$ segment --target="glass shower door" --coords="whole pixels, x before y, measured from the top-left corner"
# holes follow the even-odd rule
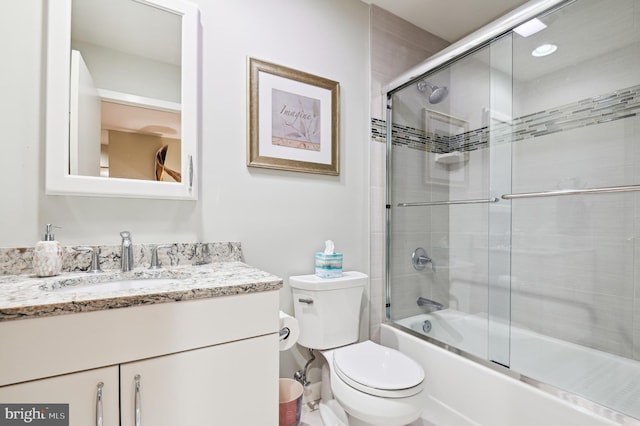
[[[439,341],[475,356],[509,365],[510,282],[510,203],[499,199],[500,194],[511,192],[511,104],[512,100],[511,69],[511,39],[509,35],[473,52],[444,67],[426,75],[391,94],[388,122],[388,169],[387,212],[388,216],[387,249],[387,289],[389,318]]]
[[[523,380],[556,394],[569,395],[571,400],[616,420],[640,419],[640,72],[640,0],[581,0],[564,2],[537,17],[542,30],[529,35],[514,31],[494,39],[390,92],[387,122],[387,318],[465,354],[505,366]]]
[[[640,0],[579,0],[537,18],[547,27],[528,37],[513,34],[514,113],[515,137],[513,152],[512,247],[512,368],[529,377],[640,419],[640,390],[638,306],[638,192],[616,192],[621,188],[640,184],[640,129],[638,116],[640,93]],[[556,48],[555,52],[541,57],[540,46],[551,52]]]

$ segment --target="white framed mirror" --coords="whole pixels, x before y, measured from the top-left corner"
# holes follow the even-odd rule
[[[200,28],[198,7],[182,0],[57,0],[48,3],[46,131],[46,194],[197,200],[196,174],[199,127],[199,58]]]

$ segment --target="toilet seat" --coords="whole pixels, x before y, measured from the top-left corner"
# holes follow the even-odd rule
[[[424,389],[424,371],[418,363],[395,349],[385,347],[370,341],[366,341],[333,350],[333,366],[338,377],[350,386],[360,391],[371,395],[390,398],[403,398],[415,395]]]

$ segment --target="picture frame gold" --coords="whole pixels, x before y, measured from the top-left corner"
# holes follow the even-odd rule
[[[262,168],[331,175],[339,175],[340,151],[339,131],[340,125],[340,87],[338,82],[283,66],[248,57],[248,117],[247,166]]]

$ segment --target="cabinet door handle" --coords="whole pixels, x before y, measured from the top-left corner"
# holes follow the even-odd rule
[[[135,404],[134,408],[135,420],[135,426],[141,426],[141,406],[140,383],[140,376],[139,374],[134,377],[135,383]]]
[[[95,421],[96,426],[103,426],[103,410],[102,391],[104,384],[103,382],[99,382],[97,385],[96,409],[96,423]]]

